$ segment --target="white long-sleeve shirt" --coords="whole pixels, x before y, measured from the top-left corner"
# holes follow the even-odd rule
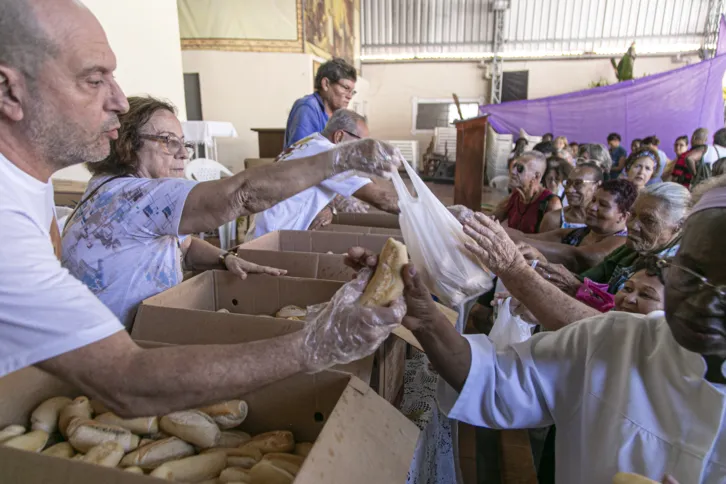
[[[726,483],[726,441],[723,418],[726,401],[724,389],[704,380],[706,365],[703,357],[678,346],[664,318],[614,312],[576,323],[559,331],[538,334],[528,341],[497,351],[485,335],[467,336],[472,351],[472,365],[462,392],[458,394],[441,379],[438,390],[439,406],[452,418],[475,425],[493,428],[535,428],[553,424],[557,426],[556,447],[556,483],[561,484],[610,484],[618,471],[635,472],[659,481],[665,473],[671,474],[681,483]]]

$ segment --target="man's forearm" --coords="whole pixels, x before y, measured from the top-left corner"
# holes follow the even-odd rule
[[[380,185],[375,181],[372,182],[362,187],[353,194],[358,199],[388,213],[398,214],[400,211],[398,204],[398,196],[391,182],[385,182],[387,185]]]
[[[187,270],[200,270],[223,269],[226,268],[220,259],[220,255],[224,253],[224,251],[205,241],[196,237],[191,237],[191,243],[185,255],[184,259]]]
[[[583,319],[601,314],[600,312],[569,296],[537,274],[531,267],[523,265],[522,266],[499,276],[511,295],[525,305],[537,319],[542,327],[550,331],[555,331],[569,324]]]
[[[301,352],[303,333],[298,332],[278,337],[244,344],[172,346],[152,349],[142,349],[130,342],[127,333],[119,334],[72,352],[60,356],[40,365],[44,369],[69,381],[91,397],[99,399],[115,412],[124,417],[161,415],[178,410],[192,408],[229,399],[239,398],[261,387],[303,371]],[[109,340],[125,337],[132,346],[124,345],[123,349]],[[83,365],[67,360],[74,357],[82,359]]]
[[[433,367],[450,386],[458,392],[462,390],[469,374],[472,359],[470,347],[468,341],[461,335],[456,330],[441,313],[435,321],[427,322],[424,329],[414,331],[414,335],[422,346]]]

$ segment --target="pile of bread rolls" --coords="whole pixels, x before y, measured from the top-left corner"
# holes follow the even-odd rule
[[[230,483],[261,484],[287,484],[292,483],[311,447],[312,443],[296,443],[290,431],[273,431],[254,436],[235,429],[244,421],[248,412],[247,403],[241,400],[233,400],[198,409],[175,412],[164,416],[123,419],[105,409],[100,403],[82,396],[72,400],[66,397],[53,397],[43,402],[32,412],[29,431],[22,425],[12,425],[0,431],[0,445],[108,467],[119,467],[128,472],[149,475],[172,481],[209,484]]]

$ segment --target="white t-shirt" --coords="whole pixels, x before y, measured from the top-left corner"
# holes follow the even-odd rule
[[[726,157],[726,147],[721,146],[717,145],[709,145],[703,157],[703,162],[711,166],[720,158]]]
[[[272,231],[281,230],[307,230],[319,212],[329,204],[337,194],[347,197],[351,196],[359,189],[371,182],[368,178],[356,176],[352,170],[335,176],[322,182],[318,185],[307,189],[288,199],[254,216],[254,237],[258,237]],[[278,162],[314,155],[332,149],[335,145],[317,132],[291,146]]]
[[[96,194],[79,208],[72,220],[67,220],[63,240],[63,266],[87,286],[130,329],[138,304],[145,299],[172,287],[183,280],[182,259],[178,229],[186,198],[197,182],[183,179],[163,178],[157,179],[125,177],[112,180],[101,187]],[[94,177],[89,183],[85,196],[109,177]]]
[[[49,182],[44,183],[23,172],[0,154],[0,263],[0,376],[101,340],[123,329],[117,318],[81,283],[63,269],[55,253],[51,235],[60,244],[54,217],[53,185]]]

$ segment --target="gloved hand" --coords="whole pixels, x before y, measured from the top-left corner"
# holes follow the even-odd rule
[[[333,170],[335,174],[343,173],[347,171],[354,170],[386,178],[390,178],[392,172],[400,167],[404,158],[399,149],[386,142],[372,139],[363,139],[339,144],[332,150],[333,160]]]
[[[302,351],[303,359],[306,369],[311,373],[323,370],[332,366],[352,362],[372,354],[401,322],[407,310],[402,296],[388,307],[364,307],[357,303],[365,289],[373,272],[367,268],[360,271],[357,277],[340,288],[330,302],[309,307],[306,318],[305,334]]]
[[[462,205],[453,205],[446,208],[462,225],[468,220],[472,218],[474,214],[472,210]]]
[[[368,213],[370,206],[357,199],[353,197],[344,197],[340,195],[336,195],[332,203],[338,212],[345,213]]]

